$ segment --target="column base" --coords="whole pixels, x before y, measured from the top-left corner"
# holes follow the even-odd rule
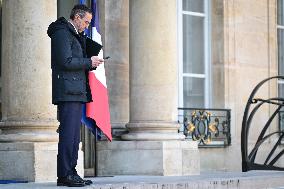
[[[143,141],[158,141],[177,140],[181,140],[186,139],[184,135],[178,132],[179,127],[180,129],[180,125],[176,123],[172,122],[164,122],[158,121],[156,122],[131,122],[126,125],[129,131],[130,132],[121,136],[122,140],[127,140],[134,141],[132,140]]]
[[[127,134],[128,130],[127,132],[126,126],[125,128],[126,123],[118,122],[113,122],[111,123],[112,129],[112,136],[114,140],[120,140],[122,135]]]
[[[42,121],[38,120],[32,121],[28,120],[16,121],[12,121],[6,120],[0,122],[0,142],[57,142],[58,140],[58,133],[56,133],[56,129],[58,128],[59,123],[55,120]]]
[[[98,176],[123,175],[154,175],[173,176],[192,175],[196,175],[200,173],[200,160],[197,142],[191,141],[114,141],[110,143],[106,141],[100,141],[97,145],[98,169]]]
[[[43,134],[27,133],[9,134],[1,134],[0,132],[0,142],[58,142],[58,135],[54,130],[54,133],[50,134]]]
[[[130,132],[130,133],[123,135],[120,137],[124,140],[128,140],[133,141],[133,140],[140,141],[156,141],[173,140],[182,140],[186,137],[182,134],[176,133],[149,133],[143,132],[145,133],[140,133]]]
[[[36,143],[28,142],[15,142],[13,143],[0,143],[0,180],[19,180],[33,182],[44,182],[51,181],[55,182],[57,178],[57,142],[40,142]],[[79,157],[78,161],[77,170],[80,175],[83,175],[83,155],[82,151],[79,151]]]

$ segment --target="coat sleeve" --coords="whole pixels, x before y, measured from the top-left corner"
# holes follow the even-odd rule
[[[60,65],[63,69],[70,70],[91,70],[92,66],[90,58],[73,58],[72,55],[72,49],[70,40],[69,35],[65,30],[60,30],[55,33],[54,34],[51,39],[52,41],[52,47],[54,56],[56,63]]]

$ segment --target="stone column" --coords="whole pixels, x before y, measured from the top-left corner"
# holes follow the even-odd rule
[[[153,1],[149,0],[144,1],[139,0],[135,1],[130,1],[130,89],[130,121],[127,126],[130,133],[121,137],[126,140],[175,140],[184,139],[183,135],[178,134],[177,113],[177,97],[178,93],[177,70],[178,66],[177,59],[177,14],[176,1],[168,0],[157,0]]]
[[[113,137],[117,139],[126,131],[125,125],[129,120],[129,0],[100,0],[99,2],[101,13],[101,17],[104,22],[101,22],[101,31],[103,39],[104,50],[104,54],[111,57],[105,64],[110,107],[111,121]]]
[[[51,70],[50,63],[51,59],[50,50],[50,40],[46,33],[49,24],[56,19],[56,0],[45,0],[40,3],[36,3],[32,0],[12,0],[14,1],[3,0],[3,23],[2,44],[3,48],[2,55],[2,119],[0,126],[3,135],[0,137],[0,141],[27,141],[32,142],[57,141],[57,136],[55,131],[57,126],[56,115],[56,107],[51,104]]]
[[[177,69],[178,65],[177,60],[177,10],[176,1],[170,0],[137,0],[133,1],[129,1],[129,36],[130,62],[129,66],[130,70],[130,120],[127,126],[129,133],[122,136],[122,139],[129,141],[98,142],[98,175],[190,175],[199,173],[199,154],[196,142],[182,141],[184,135],[178,133],[177,114],[178,74]]]
[[[56,107],[51,104],[51,69],[50,40],[46,32],[49,24],[56,19],[57,11],[57,0],[43,0],[39,2],[32,0],[3,0],[2,29],[2,118],[0,124],[0,128],[1,132],[0,137],[0,179],[12,179],[34,181],[52,180],[56,178],[56,164],[57,144],[58,136],[56,132],[58,125],[56,118]]]

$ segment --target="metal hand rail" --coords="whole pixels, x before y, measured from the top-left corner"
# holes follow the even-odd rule
[[[275,76],[263,80],[255,87],[250,95],[246,105],[243,117],[242,125],[241,138],[242,167],[243,172],[251,170],[284,170],[284,168],[282,167],[275,166],[275,164],[284,153],[284,150],[281,150],[279,153],[275,155],[277,147],[281,144],[282,139],[284,136],[284,131],[279,131],[266,134],[273,120],[279,113],[284,104],[284,98],[271,98],[267,99],[255,98],[255,95],[262,85],[271,80],[276,79],[284,79],[284,76]],[[270,117],[264,125],[252,150],[248,153],[248,138],[251,124],[255,114],[264,104],[274,105],[277,107]],[[255,159],[260,146],[267,140],[271,137],[276,135],[279,137],[277,141],[274,145],[263,163],[255,163]],[[274,158],[272,158],[274,154]]]

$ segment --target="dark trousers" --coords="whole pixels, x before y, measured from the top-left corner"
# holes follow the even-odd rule
[[[76,174],[75,168],[77,164],[78,154],[80,139],[80,131],[82,111],[82,102],[63,102],[58,105],[58,119],[60,123],[59,130],[59,141],[58,145],[57,166],[57,177],[65,177],[68,175]]]

